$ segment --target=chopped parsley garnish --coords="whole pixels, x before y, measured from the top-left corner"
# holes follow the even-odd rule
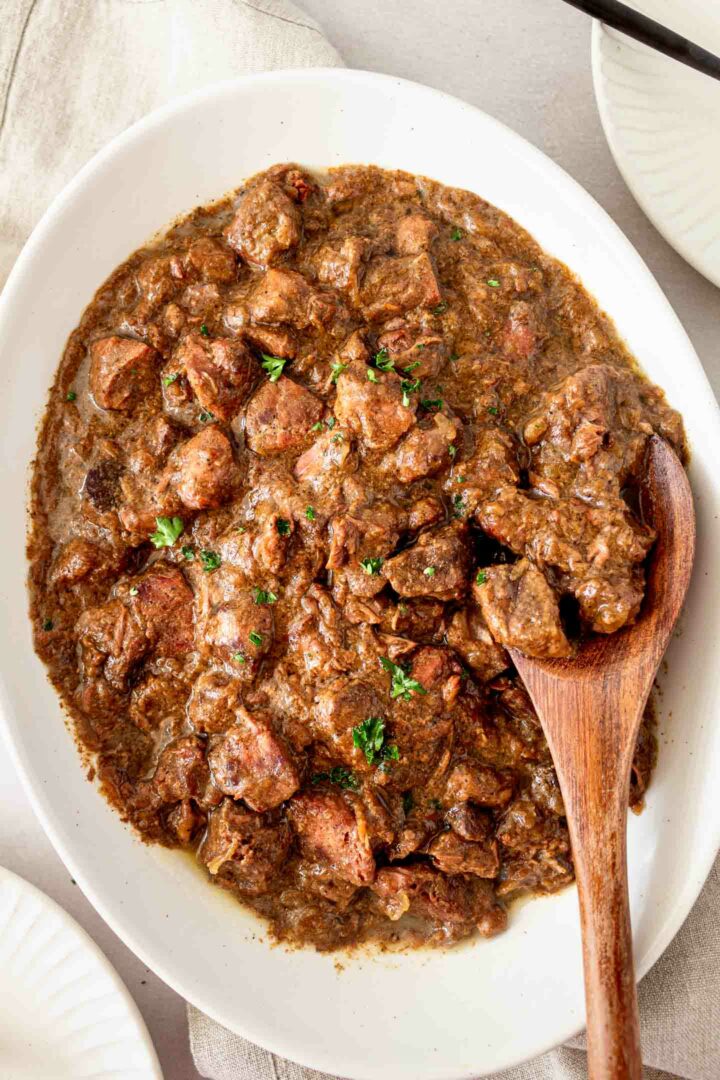
[[[290,522],[286,519],[278,518],[276,523],[276,527],[277,531],[280,536],[285,536],[289,535],[291,526],[290,527]]]
[[[327,782],[338,785],[342,788],[357,791],[360,786],[358,779],[351,770],[344,766],[334,766],[327,772],[319,772],[312,775],[311,779],[311,783],[315,785],[320,783]]]
[[[203,322],[200,326],[200,334],[205,337],[208,337],[210,333],[206,323]]]
[[[466,479],[466,477],[462,475],[459,476],[455,478],[455,483],[460,484],[465,483]]]
[[[497,415],[498,413],[498,408],[494,406],[489,406],[487,412],[492,415]]]
[[[332,430],[337,422],[335,417],[331,416],[324,422],[329,430]]]
[[[306,508],[305,513],[306,518],[310,521],[314,521],[316,518],[316,513],[313,507],[308,505]]]
[[[338,443],[342,442],[344,437],[342,433],[338,432],[333,436],[331,441],[334,443]]]
[[[453,444],[448,445],[448,452],[451,459],[455,458],[457,451],[457,447]]]
[[[402,697],[405,701],[411,700],[411,693],[427,694],[427,692],[418,681],[410,677],[405,669],[385,657],[381,657],[380,661],[382,668],[391,674],[391,699]]]
[[[402,797],[402,801],[403,809],[405,816],[408,816],[412,810],[414,805],[414,801],[412,793],[408,791],[404,793]]]
[[[139,590],[137,586],[132,586],[129,590],[129,594],[130,596],[134,596],[138,595]]]
[[[310,430],[316,432],[323,430],[323,424],[321,420],[311,426]]]
[[[382,348],[373,357],[375,365],[380,371],[386,372],[392,370],[394,367],[394,361],[390,356],[387,348]]]
[[[367,367],[367,378],[370,382],[375,383],[379,383],[378,373],[371,367]]]
[[[436,568],[433,566],[428,566],[423,570],[423,574],[427,577],[430,578],[434,576],[436,572]]]
[[[42,627],[44,631],[48,632],[52,630],[54,626],[53,620],[49,619],[45,619]]]
[[[73,402],[76,400],[77,396],[76,392],[72,390],[67,392],[65,400],[69,402]]]
[[[177,380],[179,376],[179,372],[175,372],[170,374],[163,377],[163,382],[165,386],[169,386]]]
[[[157,517],[156,522],[157,530],[150,536],[150,540],[156,548],[169,547],[173,546],[184,530],[184,522],[178,517],[169,518],[167,517]]]
[[[429,803],[430,807],[435,810],[438,811],[442,810],[442,803],[436,798],[430,798]]]
[[[231,659],[236,662],[242,664],[246,663],[246,656],[241,652],[237,652],[232,655]]]
[[[369,557],[359,561],[359,564],[366,574],[369,576],[377,575],[379,572],[384,560],[379,557],[375,558]]]
[[[200,413],[199,419],[201,423],[207,423],[215,419],[214,414],[207,410],[205,410]]]
[[[440,315],[447,311],[449,305],[445,300],[438,304],[438,305],[431,309],[431,313],[435,315]]]
[[[453,241],[458,241],[462,239],[464,235],[464,231],[458,227],[454,227],[449,238]]]
[[[181,548],[181,553],[186,560],[190,561],[194,560],[195,555],[193,547],[189,545],[186,545]]]
[[[421,384],[421,379],[411,380],[407,380],[405,379],[401,381],[402,399],[402,405],[406,407],[410,406],[410,400],[409,395],[418,390]]]
[[[243,534],[248,531],[247,530],[246,526],[242,525],[240,525],[235,527],[235,532],[239,534]]]
[[[422,362],[418,360],[410,364],[403,369],[404,373],[408,374],[417,368],[420,367]]]
[[[339,377],[346,369],[348,365],[338,362],[337,362],[332,365],[331,372],[331,383],[336,384]]]
[[[199,553],[199,557],[202,564],[203,571],[207,573],[213,572],[215,570],[221,565],[221,557],[217,552],[207,549],[201,549]]]
[[[251,643],[257,647],[261,646],[263,642],[263,636],[255,631],[251,631],[248,636]]]
[[[371,765],[390,760],[398,760],[400,756],[398,746],[385,744],[385,720],[379,717],[370,717],[352,728],[353,740],[353,745],[364,753],[367,762]]]
[[[456,362],[460,358],[458,353],[454,352],[450,354],[449,359],[450,362]]]
[[[274,604],[277,600],[277,596],[273,592],[260,589],[258,586],[253,589],[253,594],[254,602],[258,605],[269,605]]]
[[[426,343],[416,343],[415,348],[417,350],[422,350],[426,348]]]
[[[463,517],[465,512],[465,504],[463,495],[459,493],[454,495],[453,500],[453,504],[454,516],[457,518]]]
[[[487,285],[493,288],[497,288],[500,287],[500,281],[496,279],[492,278],[487,280]]]
[[[443,405],[443,401],[442,397],[437,399],[421,399],[420,406],[427,411],[432,411],[441,409]]]
[[[477,584],[482,585],[486,583],[487,579],[487,573],[483,570],[478,570],[477,574],[475,579]]]
[[[263,353],[261,366],[268,374],[269,381],[273,383],[278,381],[283,372],[284,367],[288,361],[284,358],[277,357]]]

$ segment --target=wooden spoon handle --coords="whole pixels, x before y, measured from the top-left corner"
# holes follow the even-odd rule
[[[627,881],[626,828],[630,773],[630,760],[613,754],[607,740],[616,729],[614,724],[597,713],[605,710],[601,707],[596,711],[592,733],[584,742],[584,753],[588,767],[583,784],[570,783],[564,792],[573,849],[583,934],[583,953],[587,1011],[588,1065],[590,1080],[642,1080],[642,1066],[637,998],[635,982]],[[604,708],[622,708],[611,688],[606,685],[607,696]]]

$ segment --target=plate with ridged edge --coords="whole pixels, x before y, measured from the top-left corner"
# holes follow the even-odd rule
[[[44,894],[18,876],[0,866],[0,1076],[20,1080],[162,1080],[162,1074],[149,1034],[130,994],[101,951],[72,918]]]
[[[672,247],[705,277],[720,287],[720,82],[697,72],[599,23],[593,23],[592,62],[596,98],[605,134],[615,161],[637,202]],[[715,53],[720,55],[720,6],[701,0],[632,0],[635,8]]]

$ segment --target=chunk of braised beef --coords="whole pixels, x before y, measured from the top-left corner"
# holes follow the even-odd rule
[[[395,232],[395,242],[397,253],[404,256],[420,254],[431,249],[433,241],[438,236],[438,228],[431,218],[421,213],[412,213],[399,220]]]
[[[93,543],[80,537],[75,537],[63,545],[54,557],[48,579],[51,584],[57,586],[73,585],[92,576],[106,576],[117,568],[117,560],[112,553]]]
[[[198,852],[198,858],[218,883],[251,896],[259,896],[269,892],[288,854],[292,841],[292,834],[289,826],[283,818],[272,814],[257,814],[227,798],[209,815],[206,835]]]
[[[478,606],[473,603],[455,611],[452,615],[446,629],[447,642],[469,667],[476,679],[482,682],[488,682],[507,669],[510,663],[508,655],[504,648],[495,641]]]
[[[260,714],[252,714],[242,707],[237,710],[234,723],[212,746],[208,753],[208,761],[215,784],[224,794],[244,801],[250,809],[261,812],[277,807],[297,791],[300,781],[298,770],[287,743],[274,729],[271,718]]]
[[[370,321],[381,321],[419,307],[430,308],[440,303],[442,296],[438,280],[432,260],[426,252],[417,255],[396,257],[378,256],[368,263],[360,292],[360,305],[366,318]]]
[[[454,523],[423,532],[413,546],[385,561],[382,571],[396,592],[403,597],[425,596],[447,601],[452,599],[463,600],[467,589],[471,562],[467,528],[462,523]]]
[[[458,439],[461,428],[461,422],[438,411],[424,419],[406,435],[394,451],[384,459],[384,466],[405,484],[425,477],[432,476],[450,467],[453,461],[453,450]]]
[[[119,484],[123,469],[122,463],[112,458],[104,458],[89,468],[84,481],[82,491],[83,495],[99,513],[106,513],[116,507],[119,497]]]
[[[249,187],[241,196],[237,211],[225,233],[228,244],[249,263],[264,267],[297,245],[301,237],[302,221],[300,212],[294,201],[285,193],[279,184],[269,181],[264,181]]]
[[[215,734],[224,733],[234,722],[237,711],[241,704],[240,684],[237,678],[229,675],[223,671],[210,669],[202,672],[194,682],[187,704],[187,716],[194,730],[200,734]]]
[[[220,240],[207,236],[199,236],[190,243],[185,258],[185,262],[188,270],[195,274],[204,282],[219,284],[226,284],[235,280],[236,274],[236,260],[234,255]]]
[[[330,317],[335,309],[330,299],[312,287],[300,273],[288,270],[270,269],[260,279],[251,293],[247,303],[248,314],[253,323],[267,323],[271,325],[285,324],[299,330],[312,326],[321,327]]]
[[[282,376],[277,382],[264,381],[248,403],[245,419],[245,431],[248,447],[262,457],[300,449],[306,445],[311,437],[311,428],[320,418],[324,410],[323,402],[306,388],[286,376]]]
[[[269,605],[256,604],[248,587],[247,593],[238,593],[233,599],[216,606],[206,622],[203,640],[215,656],[232,664],[239,678],[255,672],[255,662],[268,652],[272,643],[273,629],[273,617]]]
[[[190,798],[202,801],[209,779],[209,772],[205,754],[205,743],[195,735],[187,735],[174,740],[167,745],[160,754],[154,774],[147,784],[152,801],[167,804]]]
[[[452,831],[437,836],[429,845],[427,851],[434,865],[445,874],[471,874],[481,878],[494,879],[498,874],[500,867],[497,842],[489,837],[481,841],[468,840]]]
[[[239,478],[230,442],[226,435],[215,425],[210,425],[184,443],[174,452],[169,463],[167,481],[185,506],[195,511],[215,508],[230,500]]]
[[[289,818],[299,838],[301,849],[308,855],[323,858],[338,876],[356,885],[366,885],[373,881],[375,874],[375,862],[366,832],[360,830],[358,819],[350,799],[334,791],[317,790],[299,795],[292,799],[288,807]]]
[[[359,359],[350,363],[338,376],[334,412],[341,424],[348,427],[368,449],[390,449],[414,423],[417,406],[417,393],[410,394],[403,390],[403,380],[393,371],[377,373],[373,382],[368,375],[374,371]]]
[[[193,592],[179,569],[156,562],[144,573],[132,579],[133,585],[127,600],[129,606],[144,632],[155,653],[160,656],[174,657],[184,655],[194,648]]]
[[[192,332],[182,339],[173,362],[183,369],[191,389],[200,406],[221,421],[229,422],[237,414],[247,398],[260,370],[248,348],[242,341],[223,338],[208,339],[199,333]]]
[[[152,347],[134,339],[111,336],[94,341],[90,348],[89,388],[96,403],[101,409],[116,410],[130,410],[156,388],[159,354]]]
[[[388,918],[397,921],[407,912],[433,920],[449,937],[464,936],[476,929],[484,936],[491,936],[504,930],[507,924],[507,913],[496,898],[490,882],[475,877],[449,876],[428,866],[419,864],[414,866],[384,868],[379,871],[372,888]]]
[[[561,623],[558,598],[542,573],[525,558],[514,564],[490,566],[481,571],[473,588],[473,594],[494,639],[507,648],[516,648],[528,656],[547,658],[567,657],[573,654],[573,647],[566,636]]]
[[[463,803],[468,801],[492,808],[499,808],[507,805],[513,794],[514,780],[510,772],[496,769],[478,762],[464,761],[453,766],[446,783],[445,798],[452,803]]]
[[[150,649],[150,642],[139,623],[119,599],[112,599],[106,603],[86,610],[79,618],[76,627],[82,672],[85,680],[102,677],[114,688],[120,690],[125,689],[128,677],[136,665]]]

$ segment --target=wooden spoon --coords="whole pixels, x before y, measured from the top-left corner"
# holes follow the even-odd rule
[[[695,519],[690,485],[681,463],[667,443],[653,435],[648,450],[646,483],[640,497],[644,517],[659,535],[651,556],[644,605],[636,623],[620,632],[587,640],[571,660],[536,660],[511,650],[513,660],[537,711],[551,751],[564,800],[573,853],[581,916],[587,1019],[589,1080],[642,1080],[639,1024],[627,886],[626,831],[631,765],[642,714],[657,671],[683,603],[691,575],[695,546]]]

